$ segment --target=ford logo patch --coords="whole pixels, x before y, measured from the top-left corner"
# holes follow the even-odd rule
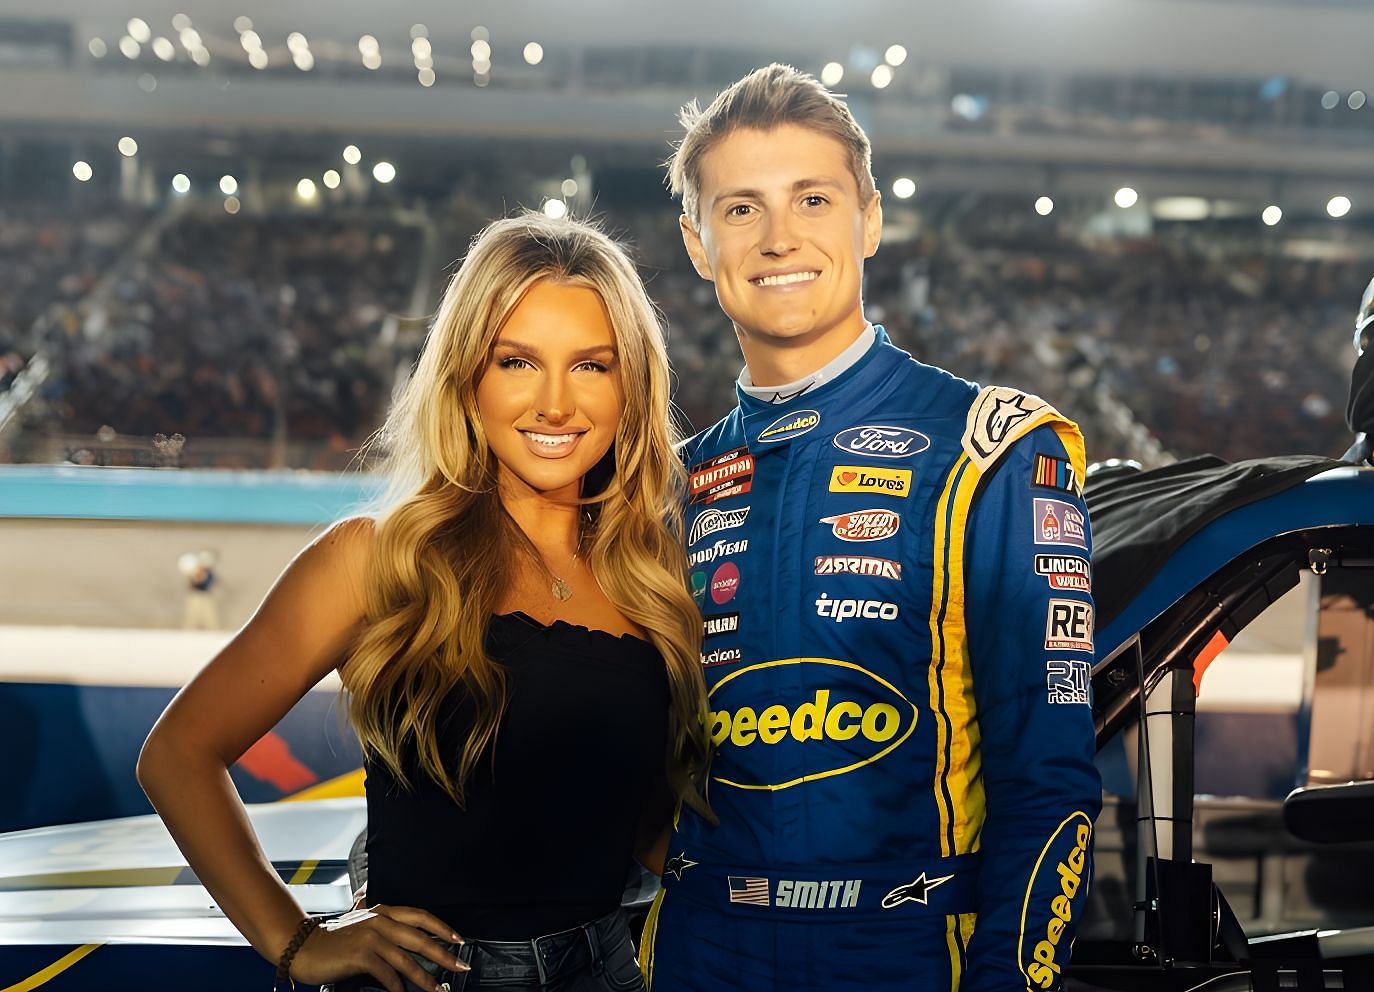
[[[864,425],[840,431],[833,439],[834,445],[841,450],[849,453],[878,458],[904,458],[923,452],[930,447],[930,439],[922,433],[912,429],[880,425]]]

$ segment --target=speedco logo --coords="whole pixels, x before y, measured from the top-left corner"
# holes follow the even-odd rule
[[[881,760],[908,739],[917,725],[917,707],[891,683],[856,664],[833,659],[803,658],[767,662],[738,669],[716,682],[709,693],[712,742],[719,750],[711,777],[720,783],[744,789],[777,790],[842,774]],[[780,780],[775,772],[785,768],[792,777]]]
[[[890,538],[898,532],[900,525],[900,515],[894,511],[881,509],[870,509],[822,518],[818,522],[831,525],[834,536],[846,541],[857,542],[875,541]]]
[[[694,520],[687,542],[689,546],[694,545],[707,537],[720,531],[741,526],[747,518],[751,508],[747,506],[738,509],[724,510],[709,508],[700,513]]]
[[[917,430],[879,425],[865,425],[844,430],[835,435],[832,443],[842,451],[878,458],[902,458],[921,453],[928,449],[931,442],[927,436]]]
[[[910,494],[912,470],[840,465],[833,469],[829,485],[829,492],[850,493],[875,493],[905,498]]]
[[[1073,920],[1076,896],[1086,885],[1087,854],[1092,834],[1091,822],[1085,813],[1077,812],[1064,821],[1044,849],[1039,864],[1043,869],[1051,864],[1052,850],[1062,842],[1072,844],[1054,867],[1057,878],[1047,878],[1044,892],[1036,889],[1040,880],[1040,870],[1032,877],[1023,909],[1023,926],[1020,942],[1021,968],[1028,982],[1041,989],[1051,989],[1059,982],[1062,970],[1058,955],[1066,930]],[[1027,955],[1026,944],[1037,937],[1041,937]],[[1037,927],[1029,935],[1025,932],[1028,926]]]
[[[756,439],[760,442],[767,443],[789,440],[807,433],[816,427],[820,422],[820,414],[813,410],[801,410],[782,418],[765,428]]]

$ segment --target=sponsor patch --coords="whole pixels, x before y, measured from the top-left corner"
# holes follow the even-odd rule
[[[992,458],[1000,446],[1012,436],[1016,429],[1037,411],[1046,405],[1042,401],[1006,387],[987,387],[980,393],[971,412],[964,441],[971,454],[982,459]]]
[[[863,425],[841,431],[832,438],[834,446],[845,452],[875,458],[903,458],[918,454],[928,449],[931,443],[929,437],[913,429],[882,425]]]
[[[770,883],[768,878],[727,876],[730,902],[767,907],[771,905],[770,890]]]
[[[1087,551],[1086,534],[1086,521],[1084,513],[1072,504],[1060,500],[1037,497],[1033,499],[1034,543],[1075,547]]]
[[[742,658],[741,648],[735,647],[733,648],[723,648],[701,653],[701,663],[704,668],[738,661]]]
[[[862,542],[882,540],[891,537],[897,533],[900,527],[900,515],[894,511],[881,509],[870,509],[821,518],[819,522],[830,525],[834,535],[842,540],[853,542]]]
[[[1065,938],[1083,905],[1081,894],[1086,889],[1089,873],[1089,853],[1092,837],[1092,822],[1084,812],[1075,812],[1065,819],[1044,847],[1026,893],[1024,905],[1029,911],[1023,914],[1018,944],[1018,962],[1028,988],[1047,990],[1060,988],[1063,981],[1063,970],[1068,958],[1070,941]]]
[[[1063,660],[1053,659],[1046,662],[1047,684],[1047,701],[1051,704],[1090,704],[1090,662],[1083,660]]]
[[[817,658],[796,658],[759,663],[731,670],[716,680],[708,692],[710,736],[717,751],[710,775],[715,782],[732,787],[776,791],[844,774],[881,760],[911,738],[918,721],[918,707],[891,682],[851,662]],[[792,672],[779,671],[779,667],[800,666]]]
[[[831,619],[838,624],[847,619],[870,619],[886,621],[897,620],[899,613],[899,604],[874,600],[842,599],[831,599],[828,594],[823,593],[815,602],[818,617]]]
[[[717,605],[723,605],[733,599],[738,590],[740,583],[740,573],[738,568],[733,562],[726,562],[717,568],[711,579],[709,589],[712,601]]]
[[[1048,606],[1044,647],[1048,650],[1076,650],[1093,653],[1093,608],[1091,604],[1077,600],[1049,599]]]
[[[688,546],[694,546],[705,538],[721,531],[741,526],[746,521],[751,508],[746,506],[740,508],[725,510],[709,508],[700,512],[693,522],[687,541]]]
[[[693,597],[699,606],[703,605],[707,584],[707,576],[705,572],[701,571],[694,571],[690,577],[690,584]]]
[[[904,498],[910,494],[912,474],[911,469],[890,469],[867,466],[838,465],[833,468],[829,485],[829,492],[846,493],[874,493]]]
[[[737,611],[731,613],[711,615],[703,617],[703,637],[707,638],[728,633],[734,633],[738,631],[740,615]]]
[[[725,453],[691,468],[689,476],[689,490],[691,503],[712,503],[721,499],[750,492],[755,461],[746,448],[742,447]]]
[[[870,577],[878,577],[900,581],[902,573],[901,562],[883,558],[845,555],[817,556],[814,562],[814,575],[830,575],[849,574]]]
[[[951,875],[928,879],[927,873],[923,872],[910,883],[895,888],[884,896],[881,902],[882,909],[892,909],[906,902],[914,902],[928,906],[928,894],[931,890],[948,881],[955,876]]]
[[[689,554],[689,564],[693,566],[708,564],[717,559],[746,551],[749,543],[747,539],[735,540],[718,539],[712,544]]]
[[[1082,487],[1068,459],[1056,457],[1041,453],[1036,453],[1033,468],[1031,484],[1035,486],[1060,490],[1081,498],[1082,494]]]
[[[1069,590],[1090,593],[1092,588],[1091,581],[1091,564],[1080,556],[1047,554],[1040,553],[1035,556],[1035,574],[1045,577],[1050,588],[1058,590]]]
[[[774,443],[793,439],[809,432],[819,425],[821,418],[816,410],[800,410],[779,419],[762,430],[756,440],[761,443]]]

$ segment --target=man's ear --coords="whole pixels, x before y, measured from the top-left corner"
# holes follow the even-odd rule
[[[863,222],[864,258],[870,258],[876,253],[881,240],[882,226],[881,193],[875,190],[869,203],[864,210]]]
[[[679,216],[679,223],[685,248],[698,275],[705,280],[714,282],[708,261],[706,252],[699,232],[685,213]]]

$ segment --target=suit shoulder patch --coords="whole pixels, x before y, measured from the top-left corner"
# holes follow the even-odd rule
[[[1046,421],[1065,419],[1053,408],[1039,397],[1005,386],[988,386],[981,390],[969,410],[962,440],[963,449],[978,468],[984,473],[1005,454],[1017,440]]]

